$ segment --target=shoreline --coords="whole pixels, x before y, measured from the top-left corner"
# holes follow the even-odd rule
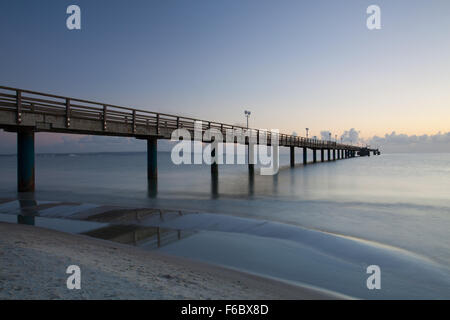
[[[55,299],[328,299],[438,299],[448,297],[449,268],[428,257],[406,249],[377,241],[262,219],[247,218],[218,213],[169,211],[157,209],[109,206],[86,203],[35,200],[29,201],[5,200],[0,209],[0,220],[13,225],[19,222],[40,227],[36,229],[17,229],[15,234],[8,230],[25,226],[0,228],[0,253],[4,242],[10,258],[0,258],[0,266],[9,265],[7,280],[17,278],[18,290],[31,290],[20,271],[46,273],[35,279],[43,286],[41,277],[54,281],[52,286],[59,294],[45,295]],[[68,278],[60,264],[68,266],[72,264],[82,265],[94,289],[83,295],[67,294],[60,285]],[[375,264],[383,269],[383,290],[367,290],[367,266]],[[45,261],[52,261],[51,270],[60,272],[56,277],[45,270]],[[38,269],[25,267],[16,254],[26,256],[26,265],[39,265]],[[26,297],[43,297],[38,291]],[[20,233],[24,241],[10,242],[17,238]],[[187,265],[195,276],[186,275]],[[23,294],[10,291],[10,295],[23,297]],[[226,284],[217,280],[226,278]],[[62,249],[59,243],[67,243]],[[60,239],[55,243],[56,233]],[[30,222],[23,217],[32,217]],[[80,256],[80,247],[84,248]],[[2,278],[0,272],[0,290]]]
[[[66,233],[38,227],[0,222],[0,263],[2,270],[0,277],[0,299],[219,299],[337,299],[342,297],[311,288],[299,286],[281,281],[198,261],[153,251],[148,251],[135,247],[105,240],[97,239],[86,236]],[[82,290],[67,290],[66,281],[69,274],[65,273],[67,267],[74,264],[79,265],[82,273]]]

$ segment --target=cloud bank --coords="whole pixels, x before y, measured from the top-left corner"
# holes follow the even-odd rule
[[[433,135],[415,135],[397,134],[394,130],[391,134],[386,134],[382,137],[375,136],[368,140],[367,143],[372,146],[381,148],[386,153],[398,153],[403,152],[417,153],[446,152],[450,152],[450,132],[443,133],[439,132]]]

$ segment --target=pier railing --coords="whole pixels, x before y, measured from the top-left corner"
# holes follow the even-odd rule
[[[225,138],[228,129],[250,130],[259,136],[259,129],[254,129],[212,121],[205,120],[139,109],[75,98],[15,88],[0,86],[0,110],[14,111],[16,115],[16,125],[21,126],[23,113],[29,113],[65,117],[66,121],[66,128],[70,129],[72,119],[103,121],[103,130],[108,131],[108,124],[117,123],[131,125],[134,133],[137,125],[155,127],[157,134],[162,128],[172,130],[183,128],[194,131],[196,121],[202,121],[202,131],[213,128],[221,132]],[[360,149],[355,146],[340,144],[334,141],[328,141],[279,133],[279,146],[292,146],[322,149],[344,149],[355,150]],[[267,141],[271,140],[271,133],[267,131]]]

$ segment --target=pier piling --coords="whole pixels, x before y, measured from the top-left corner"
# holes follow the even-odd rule
[[[18,188],[18,192],[35,192],[35,161],[34,138],[34,131],[24,129],[20,129],[17,133],[17,168]]]
[[[305,147],[303,147],[303,164],[306,165],[307,163],[307,148]]]
[[[295,149],[292,145],[290,148],[290,165],[291,167],[295,167]]]
[[[148,180],[157,180],[157,138],[151,138],[147,139],[147,166]]]

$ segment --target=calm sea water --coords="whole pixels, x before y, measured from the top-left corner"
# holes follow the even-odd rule
[[[146,153],[116,153],[111,154],[41,155],[36,156],[36,198],[40,200],[53,200],[76,201],[88,203],[157,207],[190,210],[261,219],[305,227],[376,242],[380,244],[404,249],[430,259],[445,267],[450,266],[450,154],[384,154],[377,156],[350,159],[288,168],[288,155],[281,155],[282,168],[277,176],[260,176],[257,172],[252,180],[245,165],[223,165],[219,167],[219,179],[216,188],[211,178],[209,165],[172,165],[169,153],[158,153],[159,179],[157,187],[146,182]],[[0,156],[0,197],[16,197],[16,156]],[[300,154],[295,157],[301,162]]]

